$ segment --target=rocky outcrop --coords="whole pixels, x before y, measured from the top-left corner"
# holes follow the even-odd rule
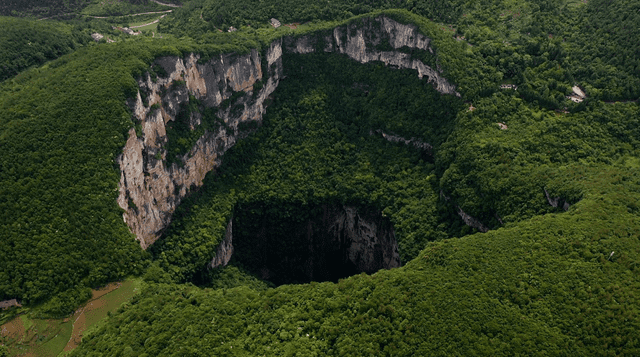
[[[440,93],[458,95],[454,86],[441,76],[441,71],[430,67],[402,50],[411,49],[432,52],[429,38],[419,34],[415,26],[402,24],[382,16],[374,19],[363,18],[360,22],[335,28],[330,34],[289,37],[275,41],[262,54],[255,50],[245,55],[224,54],[199,64],[199,56],[194,54],[181,58],[171,56],[157,59],[154,63],[167,75],[158,77],[148,73],[138,80],[140,90],[135,101],[129,103],[138,129],[132,128],[122,154],[117,159],[121,172],[118,203],[125,210],[124,219],[144,249],[157,240],[170,221],[172,213],[191,188],[200,186],[206,174],[221,164],[221,155],[245,134],[238,130],[238,124],[248,121],[260,121],[266,109],[265,101],[277,87],[283,75],[283,52],[310,53],[319,48],[325,52],[344,54],[359,62],[381,61],[393,67],[416,69],[420,78],[426,77]],[[217,116],[225,123],[219,129],[204,132],[191,149],[176,162],[167,161],[167,124],[175,120],[183,104],[190,101],[193,96],[205,107],[216,108]],[[202,115],[194,112],[189,114],[188,123],[192,131],[202,123]]]
[[[344,54],[361,63],[380,61],[390,66],[400,68],[417,70],[419,78],[426,77],[440,93],[460,96],[453,85],[444,78],[441,70],[432,68],[420,60],[412,57],[410,53],[403,52],[402,49],[430,51],[433,55],[434,51],[430,46],[431,39],[419,33],[415,25],[403,24],[384,16],[376,18],[364,18],[359,22],[344,26],[336,27],[330,36],[307,35],[295,38],[285,38],[285,48],[287,52],[303,54],[316,52],[316,49],[321,49],[325,52],[332,52]],[[386,47],[387,43],[392,50],[379,50],[380,47]]]
[[[374,135],[374,133],[380,134],[384,139],[390,142],[395,143],[402,143],[406,145],[412,146],[419,150],[426,151],[430,153],[433,147],[430,144],[413,137],[409,139],[393,134],[388,134],[381,130],[370,131],[370,135]]]
[[[321,249],[325,246],[340,246],[344,248],[346,262],[353,265],[358,272],[372,273],[378,270],[399,267],[401,263],[394,230],[390,222],[379,213],[365,212],[349,205],[342,207],[330,207],[323,217],[322,226],[328,227],[326,235],[329,239],[320,242],[317,246]],[[310,232],[309,237],[313,238],[313,232]]]
[[[547,190],[543,189],[548,202],[552,207],[556,208],[561,207],[564,211],[568,211],[571,205],[564,199],[560,197],[551,197]]]
[[[456,204],[456,210],[458,214],[462,219],[467,226],[474,228],[481,232],[485,233],[489,231],[489,229],[477,219],[471,216],[465,212],[458,206]]]
[[[233,244],[233,232],[232,230],[233,222],[232,218],[228,223],[223,241],[219,244],[217,249],[215,255],[209,265],[209,268],[213,268],[222,267],[226,266],[229,262],[233,254],[234,249]]]
[[[233,239],[238,261],[265,279],[278,284],[317,281],[333,281],[358,273],[373,273],[381,269],[388,269],[399,267],[401,263],[393,226],[379,211],[340,205],[323,205],[313,210],[317,213],[304,220],[284,219],[278,214],[269,213],[255,216],[250,214],[238,212],[240,220],[235,223],[238,233]],[[299,215],[307,214],[301,207]]]
[[[462,209],[459,205],[455,205],[456,212],[461,218],[466,225],[479,231],[485,233],[489,231],[489,228],[486,226],[476,218],[468,214],[464,211]],[[450,197],[445,195],[443,190],[440,191],[440,196],[446,200],[444,201],[450,201],[451,199]],[[501,224],[504,224],[500,218],[496,212],[496,217]]]
[[[154,242],[169,223],[173,212],[190,188],[200,186],[206,174],[221,164],[221,155],[239,139],[238,124],[247,121],[260,121],[265,110],[265,100],[276,88],[282,73],[281,51],[280,42],[274,42],[267,51],[268,67],[268,79],[264,80],[261,63],[261,57],[257,51],[241,56],[230,54],[222,55],[203,64],[198,64],[198,56],[192,54],[186,58],[170,57],[159,58],[156,62],[168,75],[155,78],[148,74],[138,81],[140,89],[136,101],[130,104],[139,128],[139,132],[132,128],[122,154],[117,160],[121,170],[120,191],[118,203],[125,210],[124,219],[144,249]],[[192,95],[207,107],[218,107],[217,115],[226,124],[215,132],[206,132],[182,158],[180,163],[167,164],[165,147],[168,139],[166,129],[167,122],[175,120],[181,104],[189,100]],[[201,116],[193,112],[189,120],[192,129],[200,125]],[[235,93],[240,93],[229,106],[223,108],[219,105]],[[254,93],[253,85],[262,80],[262,87]],[[145,93],[148,101],[144,104],[141,93]]]

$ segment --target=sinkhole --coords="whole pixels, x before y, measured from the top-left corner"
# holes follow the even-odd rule
[[[259,277],[276,285],[306,283],[313,281],[334,281],[363,272],[373,273],[381,269],[389,269],[401,266],[393,225],[378,211],[368,208],[330,204],[319,205],[311,208],[298,205],[286,205],[268,206],[264,204],[249,204],[237,207],[233,219],[233,251],[232,264],[238,264]]]

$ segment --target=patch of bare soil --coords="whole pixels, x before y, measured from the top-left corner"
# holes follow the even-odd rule
[[[78,347],[81,342],[84,331],[87,329],[86,317],[86,313],[103,308],[106,302],[100,299],[103,296],[117,289],[121,286],[121,283],[112,283],[102,288],[96,289],[92,291],[92,299],[83,307],[75,312],[71,318],[73,319],[73,328],[71,336],[63,351],[66,352],[70,351]]]
[[[15,340],[21,339],[25,334],[25,330],[24,325],[22,321],[18,316],[12,320],[6,323],[0,327],[0,333],[3,337]]]

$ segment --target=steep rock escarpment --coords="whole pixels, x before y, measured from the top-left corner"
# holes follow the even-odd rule
[[[234,251],[233,242],[233,219],[230,219],[227,225],[224,238],[217,248],[215,255],[209,265],[209,268],[223,267],[227,265],[231,259]]]
[[[411,54],[402,51],[402,49],[427,51],[433,55],[434,51],[430,45],[431,39],[419,33],[417,27],[413,25],[403,24],[389,18],[382,16],[377,18],[363,18],[361,23],[355,23],[345,26],[336,27],[330,36],[324,36],[308,35],[296,38],[284,38],[284,46],[286,52],[303,54],[316,52],[317,49],[321,49],[325,52],[345,54],[349,57],[361,63],[380,61],[389,66],[406,69],[417,70],[419,78],[425,77],[439,93],[461,96],[455,89],[455,86],[442,77],[442,71],[438,68],[432,68],[419,59],[413,58]],[[390,46],[390,50],[379,49]]]
[[[548,204],[555,208],[561,207],[564,211],[568,211],[569,207],[570,208],[571,204],[567,202],[564,198],[560,197],[552,197],[549,193],[545,187],[544,191]]]
[[[302,220],[290,220],[268,213],[256,216],[246,212],[237,214],[234,224],[233,250],[240,262],[263,278],[278,284],[318,281],[334,281],[360,272],[373,273],[381,269],[389,269],[401,266],[400,257],[393,227],[389,220],[377,211],[350,206],[332,205],[322,205],[317,212]],[[217,264],[217,256],[210,266],[215,267],[225,264]]]
[[[461,218],[466,225],[479,231],[485,233],[489,231],[489,228],[486,226],[476,218],[466,213],[460,206],[456,204],[455,207],[457,213]],[[441,189],[440,196],[446,201],[450,201],[451,199],[450,197],[445,195]],[[496,213],[496,217],[502,224],[502,221]]]
[[[172,57],[158,58],[155,63],[166,75],[158,77],[147,74],[137,81],[140,89],[136,100],[129,103],[139,130],[132,128],[122,154],[117,160],[121,170],[119,205],[125,210],[124,219],[144,249],[156,241],[170,222],[174,210],[191,188],[200,186],[206,174],[221,164],[221,157],[244,133],[239,130],[238,124],[249,121],[260,121],[266,109],[265,101],[277,87],[283,75],[283,52],[298,53],[312,53],[318,48],[328,52],[344,54],[361,63],[381,61],[390,66],[414,69],[421,78],[426,77],[440,93],[459,96],[454,86],[441,76],[441,71],[430,67],[402,50],[409,48],[433,53],[429,38],[419,34],[415,26],[402,24],[381,15],[374,19],[365,18],[361,21],[335,28],[330,35],[309,35],[276,40],[262,54],[255,50],[246,55],[226,54],[198,64],[199,56],[192,54],[184,58]],[[176,162],[167,160],[168,124],[176,118],[185,103],[189,103],[192,97],[207,108],[215,108],[217,117],[225,124],[214,130],[206,130],[189,151]],[[191,112],[187,123],[191,130],[198,128],[204,118],[198,112]]]
[[[221,163],[221,155],[236,142],[241,134],[238,129],[238,124],[248,121],[260,121],[265,110],[265,100],[276,88],[282,73],[280,42],[275,42],[267,51],[268,76],[261,89],[254,92],[254,85],[263,79],[261,56],[255,50],[248,54],[240,56],[232,54],[222,55],[203,64],[198,64],[198,56],[193,54],[184,59],[175,57],[160,58],[155,62],[168,74],[154,79],[148,74],[139,80],[140,91],[135,102],[131,104],[135,118],[139,123],[141,130],[137,133],[134,127],[129,132],[129,138],[118,161],[121,171],[119,205],[125,210],[124,219],[144,249],[154,242],[169,223],[173,212],[190,188],[200,186],[206,174]],[[175,119],[181,105],[189,100],[190,95],[208,107],[217,107],[217,116],[226,124],[215,131],[204,133],[187,154],[183,156],[180,163],[167,164],[167,123]],[[192,112],[189,121],[192,130],[201,124],[201,115]],[[233,97],[233,102],[225,108],[219,107],[222,102],[231,98],[234,93],[242,93]],[[148,102],[144,104],[141,93],[145,93]]]

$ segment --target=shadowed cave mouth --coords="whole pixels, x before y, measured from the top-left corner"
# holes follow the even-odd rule
[[[381,269],[389,269],[401,266],[394,230],[391,222],[378,211],[367,207],[358,207],[333,204],[324,204],[311,207],[291,204],[266,205],[257,203],[242,205],[236,208],[233,220],[233,243],[234,251],[231,263],[241,266],[261,278],[277,285],[307,283],[313,281],[333,281],[363,272],[371,274]]]

